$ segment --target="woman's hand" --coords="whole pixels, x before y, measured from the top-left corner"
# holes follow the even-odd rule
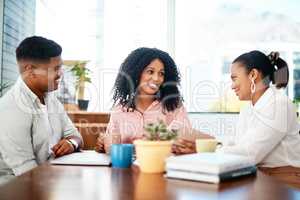
[[[122,143],[133,144],[134,141],[139,139],[143,139],[146,137],[143,135],[137,135],[139,136],[135,136],[124,138],[122,141]]]
[[[99,136],[97,139],[96,143],[95,150],[96,151],[100,153],[104,153],[105,152],[104,143],[104,138]]]
[[[182,154],[189,154],[194,153],[196,152],[196,148],[195,141],[188,140],[184,139],[179,139],[175,141],[172,146],[172,153],[179,155]]]
[[[196,145],[195,143],[196,139],[214,139],[214,137],[209,135],[209,134],[199,131],[195,129],[192,129],[192,130],[189,134],[183,135],[176,140],[172,146],[172,153],[179,155],[181,154],[185,154],[196,153]]]
[[[96,151],[100,153],[110,153],[110,146],[113,144],[120,144],[121,142],[121,135],[119,134],[112,134],[108,136],[99,136],[96,143],[95,150]]]

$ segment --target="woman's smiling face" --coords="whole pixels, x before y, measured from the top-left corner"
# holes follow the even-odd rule
[[[233,63],[231,67],[231,77],[232,83],[231,87],[234,91],[237,96],[238,96],[240,100],[250,100],[251,98],[251,81],[247,72],[247,70],[243,64],[239,62],[235,62],[237,63]]]
[[[159,59],[154,59],[143,71],[141,75],[138,88],[139,88],[139,94],[142,95],[154,95],[158,92],[160,87],[163,83],[165,74],[164,65]]]

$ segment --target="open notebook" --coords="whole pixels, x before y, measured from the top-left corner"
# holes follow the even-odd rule
[[[94,151],[90,150],[84,150],[86,151],[77,152],[60,157],[54,159],[50,161],[51,164],[60,165],[96,165],[105,166],[110,164],[110,157],[107,155],[103,153],[98,153]]]

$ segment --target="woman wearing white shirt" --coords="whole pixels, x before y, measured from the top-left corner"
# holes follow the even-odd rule
[[[229,146],[224,146],[218,150],[221,152],[246,155],[252,157],[259,166],[268,167],[272,167],[289,166],[300,167],[300,143],[299,126],[297,120],[295,109],[292,103],[280,88],[283,88],[287,86],[289,76],[287,63],[279,57],[279,53],[272,53],[268,56],[259,51],[252,51],[241,55],[234,60],[231,69],[232,88],[240,100],[250,100],[250,105],[241,111],[237,128],[236,137],[233,145]]]

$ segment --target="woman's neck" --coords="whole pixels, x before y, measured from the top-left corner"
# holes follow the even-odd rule
[[[137,110],[142,111],[140,112],[144,112],[155,100],[156,99],[152,97],[154,96],[150,96],[140,95],[138,97],[137,95],[136,102],[136,106]]]
[[[265,87],[267,86],[263,87],[262,87],[257,90],[253,95],[251,99],[252,105],[254,106],[257,102],[261,96],[262,96],[269,87],[270,86]]]

